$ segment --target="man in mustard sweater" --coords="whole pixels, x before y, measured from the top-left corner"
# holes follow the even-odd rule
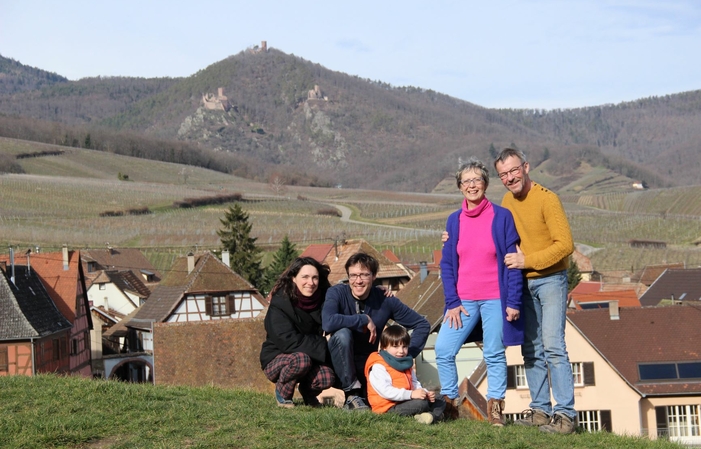
[[[576,430],[577,416],[574,406],[574,389],[572,371],[565,343],[565,329],[568,285],[567,276],[568,257],[574,250],[573,240],[565,212],[557,195],[529,178],[530,168],[523,152],[507,147],[499,155],[494,164],[499,177],[509,192],[504,195],[501,205],[512,212],[521,243],[517,253],[505,254],[506,267],[522,269],[528,282],[524,282],[522,315],[525,327],[525,341],[522,347],[526,375],[531,397],[530,407],[515,424],[537,426],[543,431],[553,433],[571,433]],[[555,405],[551,403],[550,386]]]

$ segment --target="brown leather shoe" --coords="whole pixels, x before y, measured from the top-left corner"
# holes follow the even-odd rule
[[[457,406],[456,405],[456,400],[450,398],[446,395],[444,395],[443,398],[446,404],[446,407],[443,413],[444,420],[454,420],[458,419],[460,414]]]
[[[489,399],[488,404],[488,420],[490,424],[494,426],[503,427],[504,425],[503,411],[505,404],[505,400],[493,399]]]

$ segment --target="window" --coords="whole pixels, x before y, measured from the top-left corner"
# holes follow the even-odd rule
[[[515,367],[516,369],[516,388],[528,388],[528,385],[525,370],[525,366],[523,365],[519,365]]]
[[[87,262],[87,269],[89,273],[96,271],[96,262],[92,261],[88,261],[90,262]]]
[[[0,346],[0,372],[5,372],[9,370],[8,346]]]
[[[221,294],[219,295],[209,295],[205,297],[205,311],[207,315],[214,316],[228,316],[235,313],[234,300],[234,296],[229,294]]]
[[[576,387],[591,386],[595,385],[595,381],[594,366],[593,362],[576,362],[571,364],[572,369],[574,386]],[[527,389],[528,387],[526,373],[524,365],[507,366],[507,389]]]
[[[668,363],[644,364],[638,364],[640,380],[664,380],[701,379],[701,362],[680,362],[678,363],[670,362]]]
[[[595,385],[594,365],[593,362],[575,362],[571,364],[573,376],[573,382],[575,387],[591,386]]]
[[[701,436],[701,430],[699,426],[701,419],[700,409],[699,405],[676,405],[674,406],[665,406],[655,407],[657,422],[657,430],[658,436],[680,437]]]
[[[105,290],[106,288],[106,284],[104,283],[100,283],[98,284],[99,290]]]
[[[76,355],[78,352],[78,341],[76,338],[72,338],[71,341],[71,350],[70,354],[72,355]]]
[[[584,430],[591,432],[598,431],[611,431],[611,414],[610,410],[595,410],[591,411],[579,411],[578,414],[579,427]]]

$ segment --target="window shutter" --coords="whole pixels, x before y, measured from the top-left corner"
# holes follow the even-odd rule
[[[517,385],[516,384],[516,366],[507,366],[507,389],[515,389]]]
[[[212,297],[208,295],[206,296],[205,297],[205,314],[211,316],[212,314]]]
[[[583,362],[583,366],[584,386],[594,386],[595,382],[594,363],[592,362]]]
[[[660,406],[655,408],[656,419],[657,431],[657,435],[660,436],[666,435],[668,426],[667,423],[667,406]]]
[[[236,312],[235,307],[235,297],[232,293],[227,296],[227,314],[231,315],[235,313]]]
[[[604,431],[611,432],[612,430],[612,422],[611,411],[609,410],[601,410],[600,413],[601,426],[601,430]]]

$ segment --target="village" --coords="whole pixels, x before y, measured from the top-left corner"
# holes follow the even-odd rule
[[[166,274],[159,272],[137,248],[71,249],[65,246],[58,252],[31,251],[0,255],[0,375],[32,376],[43,372],[161,385],[215,386],[272,392],[273,387],[260,368],[259,351],[265,336],[263,322],[269,299],[230,267],[229,252],[197,251],[178,258]],[[569,294],[566,330],[566,341],[572,367],[579,424],[582,430],[666,438],[686,444],[700,444],[699,418],[701,406],[699,349],[701,313],[701,269],[673,263],[648,266],[637,272],[597,273],[588,258],[576,250],[572,258],[582,279]],[[330,266],[331,285],[348,281],[344,266],[346,259],[362,250],[380,261],[377,283],[391,289],[399,299],[428,320],[432,332],[422,353],[414,360],[417,374],[425,388],[439,389],[433,342],[443,319],[444,299],[440,268],[441,251],[434,251],[432,259],[418,264],[405,264],[389,250],[379,251],[361,238],[308,246],[300,252]],[[482,420],[486,417],[486,369],[479,344],[465,343],[457,358],[460,386],[460,413],[463,418]],[[529,405],[530,397],[519,346],[507,348],[508,379],[505,416],[512,420]],[[343,393],[329,388],[318,397],[326,405],[342,405]]]

